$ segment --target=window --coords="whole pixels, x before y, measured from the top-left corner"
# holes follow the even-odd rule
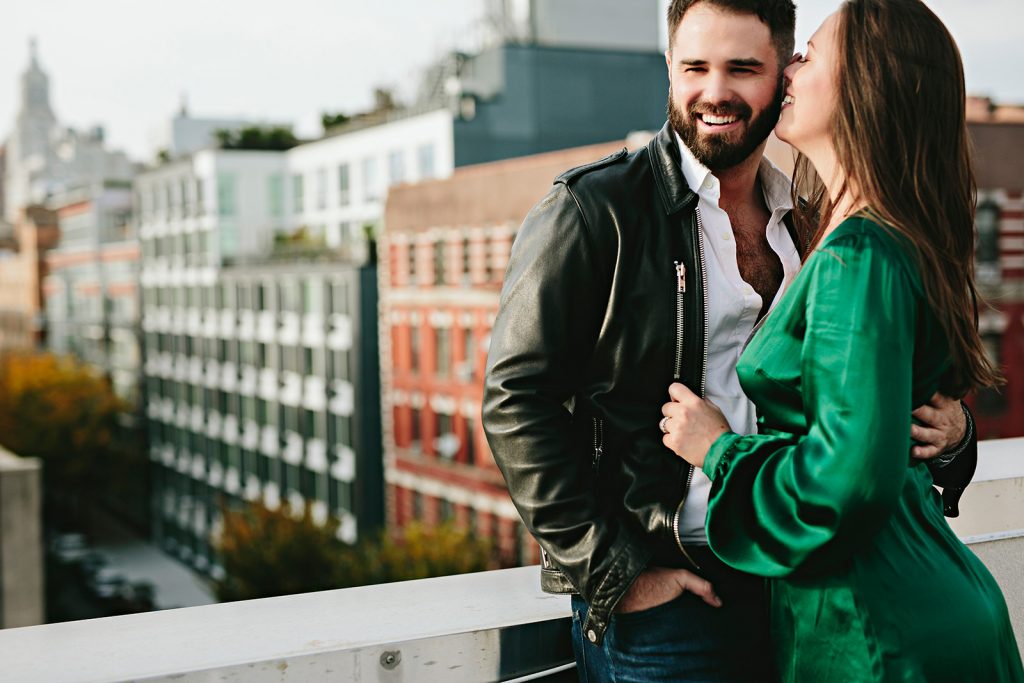
[[[331,365],[329,376],[333,379],[349,380],[350,376],[349,361],[349,352],[346,350],[335,350],[329,352],[328,358],[330,359]]]
[[[299,302],[296,282],[292,280],[288,280],[278,284],[278,307],[280,312],[298,312],[299,308]]]
[[[301,434],[306,438],[312,438],[316,434],[317,416],[315,412],[307,409],[301,409]]]
[[[391,151],[388,157],[389,185],[394,185],[399,184],[405,181],[405,170],[404,155],[401,150]]]
[[[338,166],[338,179],[339,201],[339,205],[346,206],[350,204],[350,168],[348,164],[342,164]]]
[[[292,177],[292,193],[293,213],[302,213],[304,210],[304,177],[300,174],[294,174]]]
[[[472,465],[476,464],[475,428],[474,421],[469,417],[464,417],[465,429],[465,462]]]
[[[329,437],[333,443],[352,446],[352,420],[350,416],[331,415],[331,432]]]
[[[451,330],[446,328],[439,328],[435,329],[436,355],[435,374],[444,377],[450,375],[451,369]]]
[[[339,242],[341,246],[349,246],[354,242],[355,236],[354,224],[351,222],[341,222],[339,225]]]
[[[349,300],[348,302],[349,291],[347,282],[343,281],[334,281],[331,286],[331,309],[332,313],[341,314],[345,315],[349,313]]]
[[[198,178],[195,182],[195,191],[196,211],[198,215],[205,215],[207,211],[204,188],[204,181]]]
[[[218,175],[217,185],[218,195],[218,214],[222,217],[230,217],[235,215],[237,208],[237,177],[233,174],[222,173]]]
[[[1007,407],[1006,395],[997,388],[986,387],[978,390],[976,406],[978,414],[982,416],[995,416],[1004,413]],[[983,332],[981,336],[987,356],[996,368],[1000,368],[1002,361],[1002,335],[995,332]]]
[[[324,210],[327,205],[327,168],[321,168],[316,171],[316,203],[317,209]]]
[[[443,285],[445,281],[445,246],[443,241],[436,241],[433,246],[434,276],[434,285]]]
[[[483,281],[489,283],[494,277],[494,269],[490,260],[490,242],[483,242]]]
[[[365,201],[369,202],[378,200],[380,194],[378,184],[377,160],[371,157],[363,160],[362,165],[362,175],[364,190],[364,197]]]
[[[180,195],[182,199],[183,212],[186,217],[192,214],[193,205],[191,197],[189,195],[187,179],[180,179]]]
[[[464,354],[464,363],[466,378],[467,381],[472,379],[475,373],[476,363],[476,350],[475,337],[472,329],[467,329],[463,331]]]
[[[242,407],[241,416],[243,420],[250,420],[255,421],[256,417],[256,405],[255,398],[251,396],[246,396],[241,398]]]
[[[468,236],[463,238],[462,243],[462,277],[464,285],[468,286],[470,282],[471,268],[471,244]]]
[[[413,372],[418,372],[420,365],[420,331],[418,326],[414,324],[410,328],[410,352],[409,369]]]
[[[453,520],[454,516],[454,508],[452,503],[448,500],[444,498],[440,498],[438,502],[439,506],[439,518],[441,523],[449,522]]]
[[[421,412],[418,407],[410,407],[410,440],[413,448],[419,448],[421,439]]]
[[[985,201],[978,206],[976,212],[977,243],[976,250],[976,260],[979,281],[987,282],[999,281],[999,207],[994,202]]]
[[[433,144],[426,144],[419,147],[417,151],[419,175],[421,179],[427,179],[434,178],[436,173],[435,169],[434,148]]]
[[[410,243],[407,248],[408,262],[408,280],[411,284],[416,282],[416,277],[417,245],[414,243]]]
[[[267,211],[270,216],[279,218],[283,216],[284,212],[284,181],[281,174],[271,174],[267,180]]]
[[[352,511],[352,486],[351,482],[347,482],[334,480],[330,491],[332,498],[331,504],[334,510]]]
[[[308,500],[314,500],[318,498],[317,491],[317,474],[314,472],[305,468],[301,468],[301,487],[300,492],[302,496]]]
[[[436,413],[435,418],[436,435],[434,445],[435,453],[445,460],[452,460],[456,454],[458,449],[458,442],[453,433],[453,419],[451,415],[440,413]]]
[[[251,287],[246,283],[241,283],[237,285],[237,307],[241,309],[251,310]]]
[[[302,292],[302,309],[305,314],[322,314],[323,310],[323,299],[322,284],[319,279],[310,278],[303,281]]]
[[[300,356],[299,349],[295,347],[282,347],[282,370],[295,373],[300,373]]]

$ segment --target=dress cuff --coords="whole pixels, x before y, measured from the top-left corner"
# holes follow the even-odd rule
[[[733,432],[724,432],[712,444],[705,459],[702,469],[704,473],[712,482],[718,475],[723,474],[728,469],[730,457],[737,446],[741,436]]]

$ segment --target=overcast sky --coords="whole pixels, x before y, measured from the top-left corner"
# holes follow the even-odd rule
[[[51,77],[51,102],[61,123],[78,127],[104,124],[110,142],[140,160],[152,157],[154,131],[177,110],[185,92],[191,113],[196,116],[240,116],[295,123],[300,134],[315,135],[320,111],[357,111],[368,106],[374,85],[413,86],[420,68],[447,48],[464,41],[483,10],[484,0],[391,0],[379,4],[353,0],[180,0],[168,1],[111,0],[12,0],[0,25],[0,137],[5,138],[12,127],[17,107],[18,80],[28,63],[28,38],[37,37],[41,64]],[[1024,2],[1017,0],[934,0],[928,4],[943,18],[957,39],[965,59],[968,90],[1006,102],[1024,103]],[[838,6],[838,0],[798,0],[798,50],[821,21]]]

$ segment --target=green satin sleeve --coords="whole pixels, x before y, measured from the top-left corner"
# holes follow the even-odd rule
[[[792,365],[799,363],[799,375],[783,381],[772,377],[772,367],[752,362],[749,367],[760,382],[777,383],[780,391],[801,392],[804,429],[792,434],[776,431],[755,435],[724,434],[713,444],[703,467],[713,482],[706,525],[710,546],[725,562],[747,572],[772,577],[824,571],[849,558],[863,541],[876,533],[895,509],[907,474],[917,293],[902,254],[875,234],[834,234],[808,261],[800,278],[808,278],[801,289],[807,301],[801,324],[794,325],[784,343],[799,343]]]

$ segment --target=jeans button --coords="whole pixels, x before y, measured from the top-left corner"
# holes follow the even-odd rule
[[[587,637],[590,642],[595,643],[596,643],[597,639],[597,635],[596,633],[593,629],[589,629],[587,633]]]

